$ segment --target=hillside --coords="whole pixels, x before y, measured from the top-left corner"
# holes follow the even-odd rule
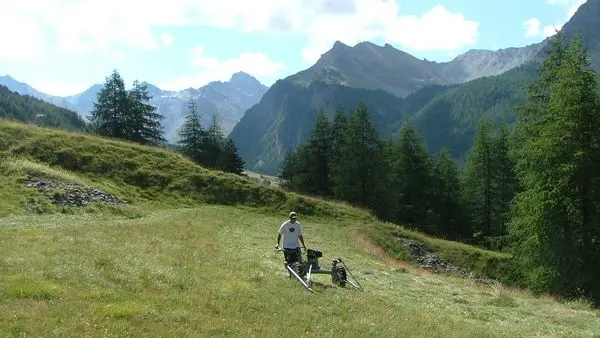
[[[368,105],[377,128],[383,135],[389,135],[398,130],[403,120],[409,117],[408,112],[419,109],[440,91],[447,89],[439,86],[433,86],[403,99],[381,90],[368,90],[314,81],[308,86],[299,85],[287,80],[280,80],[274,84],[259,103],[247,111],[245,115],[232,131],[230,135],[238,147],[240,156],[244,158],[248,169],[274,175],[278,174],[278,169],[287,151],[294,148],[308,138],[315,121],[318,109],[324,108],[332,119],[338,106],[343,106],[346,114],[350,114],[362,102]]]
[[[459,86],[447,88],[422,107],[410,112],[410,121],[415,128],[423,134],[431,153],[436,153],[443,148],[451,149],[453,156],[458,159],[464,159],[471,147],[478,121],[484,117],[488,119],[496,126],[503,124],[513,125],[516,121],[516,108],[524,102],[526,87],[530,80],[534,78],[537,67],[536,63],[529,63],[511,70],[499,76],[487,77],[474,80]]]
[[[549,297],[535,297],[523,291],[490,285],[449,273],[431,273],[408,261],[397,260],[408,255],[395,236],[417,241],[446,258],[471,269],[491,272],[507,260],[507,256],[421,235],[396,226],[380,223],[362,211],[335,203],[316,200],[257,185],[246,179],[201,169],[179,155],[162,150],[60,131],[28,127],[0,120],[0,184],[0,291],[0,336],[94,335],[165,335],[183,337],[210,336],[280,336],[284,329],[289,336],[322,335],[326,330],[343,336],[480,337],[548,336],[589,337],[600,332],[600,314],[582,302],[561,303]],[[277,227],[292,207],[299,212],[309,247],[323,251],[322,266],[331,258],[341,256],[366,290],[362,292],[333,286],[327,276],[315,275],[315,296],[306,292],[283,271],[281,254],[272,249]],[[54,204],[65,191],[55,187],[47,198],[28,186],[36,179],[40,182],[60,182],[92,187],[127,203],[94,201],[85,207]]]
[[[29,95],[21,95],[8,89],[8,88],[0,84],[0,119],[10,119],[25,122],[35,123],[41,125],[71,130],[86,130],[86,124],[77,113],[63,108],[58,107]]]

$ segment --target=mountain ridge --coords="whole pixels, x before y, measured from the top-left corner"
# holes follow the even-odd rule
[[[449,61],[441,62],[422,60],[387,43],[381,46],[369,41],[360,42],[353,47],[347,45],[337,40],[331,49],[322,55],[320,59],[312,66],[307,69],[284,78],[300,84],[306,85],[313,81],[321,81],[327,83],[337,83],[351,87],[371,89],[381,89],[401,97],[405,97],[429,85],[439,84],[446,85],[462,83],[481,77],[497,75],[534,59],[544,45],[544,41],[521,47],[509,47],[496,50],[478,49],[471,49]]]
[[[213,81],[203,86],[196,88],[189,88],[177,91],[163,90],[157,86],[145,81],[141,83],[148,85],[148,91],[153,97],[149,103],[157,107],[157,112],[166,117],[163,121],[163,127],[168,141],[175,142],[177,138],[177,131],[182,124],[187,110],[187,104],[189,100],[195,100],[202,116],[202,121],[206,127],[210,122],[213,114],[216,114],[223,128],[224,132],[228,134],[233,127],[250,107],[257,103],[268,88],[251,75],[241,71],[232,74],[229,81]],[[10,76],[0,76],[0,82],[11,90],[22,95],[29,95],[53,104],[59,107],[75,111],[85,118],[89,115],[93,108],[98,92],[103,88],[103,84],[94,84],[84,91],[80,93],[63,97],[46,94],[23,82],[19,82]]]
[[[371,42],[364,42],[351,47],[338,41],[313,66],[284,79],[297,85],[294,90],[291,86],[280,87],[282,82],[275,83],[256,106],[249,110],[232,131],[230,135],[236,144],[247,143],[255,146],[240,149],[240,154],[245,161],[249,170],[262,171],[267,174],[276,174],[284,158],[277,154],[284,154],[306,140],[315,121],[317,111],[321,105],[334,106],[346,101],[324,101],[324,93],[312,94],[306,88],[315,83],[323,83],[327,92],[327,86],[341,85],[363,91],[352,95],[362,95],[376,125],[379,118],[377,110],[396,111],[395,124],[411,119],[417,126],[417,130],[426,135],[425,139],[428,145],[432,142],[431,152],[448,146],[457,159],[463,158],[470,147],[477,120],[488,116],[498,123],[513,124],[516,117],[515,108],[523,98],[525,86],[536,75],[531,69],[545,57],[545,48],[551,38],[546,38],[539,42],[520,47],[507,47],[495,51],[474,49],[460,55],[448,62],[441,63],[418,59],[387,44],[378,46]],[[600,16],[600,0],[587,0],[560,30],[567,36],[582,33],[595,70],[600,70],[600,26],[596,18]],[[438,86],[442,86],[431,100],[431,104],[417,105],[418,110],[407,105],[402,109],[384,108],[366,93],[370,90],[381,90],[403,99]],[[299,97],[295,106],[268,93],[276,90],[289,98]],[[247,126],[254,126],[259,123],[267,124],[262,135],[254,132]],[[356,110],[356,105],[344,105],[345,110]],[[388,134],[383,132],[384,137],[397,135],[397,130]],[[292,134],[303,136],[291,139],[284,136]],[[282,124],[280,120],[297,121]],[[393,103],[401,108],[401,103]],[[274,102],[262,102],[269,99]]]

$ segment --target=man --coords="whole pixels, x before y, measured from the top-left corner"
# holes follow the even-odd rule
[[[289,219],[280,226],[277,237],[276,249],[279,249],[279,245],[281,240],[282,234],[284,238],[283,243],[284,255],[286,263],[290,264],[297,261],[301,261],[299,242],[301,243],[305,251],[306,250],[306,246],[304,242],[303,234],[301,225],[297,220],[297,213],[292,211],[289,215]]]

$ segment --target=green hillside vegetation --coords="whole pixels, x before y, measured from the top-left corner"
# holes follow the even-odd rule
[[[42,163],[81,174],[93,181],[105,182],[109,180],[114,183],[118,183],[116,189],[127,198],[145,201],[151,205],[164,202],[169,206],[188,206],[199,202],[262,207],[272,210],[286,210],[294,208],[305,214],[314,214],[318,212],[326,214],[333,212],[326,204],[308,201],[307,199],[292,193],[271,189],[235,175],[217,171],[211,171],[197,165],[180,154],[159,148],[150,148],[130,142],[104,140],[100,143],[97,137],[82,134],[35,128],[24,128],[22,124],[0,121],[0,155],[7,159],[16,158],[25,158],[36,163]]]
[[[0,84],[0,118],[24,122],[33,123],[40,125],[70,130],[74,130],[83,131],[87,130],[87,125],[77,113],[66,109],[57,107],[44,101],[28,95],[22,96],[17,93],[11,91],[6,87]]]
[[[512,126],[516,121],[516,109],[525,99],[524,90],[534,78],[537,67],[537,63],[528,63],[500,75],[481,78],[459,85],[434,85],[426,87],[403,99],[381,90],[360,89],[318,82],[302,87],[283,81],[276,83],[259,104],[250,109],[230,134],[233,140],[240,145],[240,154],[247,164],[247,169],[275,175],[279,173],[286,153],[308,140],[319,110],[324,109],[331,120],[336,109],[342,108],[349,117],[353,109],[362,103],[368,108],[373,123],[382,137],[397,138],[403,124],[408,121],[424,138],[430,154],[435,154],[444,148],[449,149],[453,157],[464,163],[472,144],[474,133],[481,118],[489,119],[495,127],[507,124]],[[275,121],[270,126],[263,121]],[[260,140],[254,143],[245,140]]]
[[[448,87],[436,86],[428,87],[404,99],[395,96],[382,90],[354,88],[321,82],[313,82],[307,86],[298,85],[287,80],[280,80],[275,83],[258,104],[250,108],[229,135],[238,147],[240,155],[246,163],[246,169],[277,176],[287,153],[308,140],[319,110],[327,111],[329,119],[333,119],[336,110],[342,110],[348,117],[360,103],[365,104],[371,113],[373,122],[378,132],[384,135],[391,135],[398,131],[404,121],[411,116],[410,112],[419,110],[441,92],[445,91]]]
[[[523,101],[515,113],[518,118],[514,134],[505,123],[501,129],[490,121],[493,115],[480,118],[463,171],[458,169],[449,150],[443,149],[431,157],[422,136],[410,122],[403,125],[397,140],[391,142],[379,136],[372,122],[366,106],[361,104],[347,121],[339,113],[331,123],[325,112],[320,112],[309,140],[287,155],[281,175],[284,186],[292,190],[319,196],[336,198],[372,210],[379,218],[414,228],[427,233],[503,250],[516,255],[514,267],[501,264],[499,278],[505,282],[569,298],[584,297],[600,305],[599,273],[597,267],[600,262],[600,231],[598,209],[600,194],[596,169],[600,162],[600,140],[598,136],[600,105],[597,74],[591,66],[581,35],[569,40],[559,33],[552,40],[548,55],[535,74],[534,80],[523,91]],[[482,84],[479,88],[490,97],[507,97],[503,91],[491,91]],[[465,103],[470,97],[467,92],[463,92]],[[455,119],[447,125],[457,125]]]
[[[393,243],[395,235],[418,241],[455,263],[477,270],[491,269],[509,256],[434,238],[391,224],[381,223],[365,211],[339,203],[323,201],[259,185],[242,176],[203,169],[181,155],[166,150],[56,130],[31,127],[19,123],[0,121],[1,158],[0,227],[0,322],[0,336],[88,335],[92,336],[145,335],[189,337],[204,336],[280,336],[282,331],[291,336],[333,334],[345,336],[484,337],[544,336],[588,337],[600,332],[600,314],[583,301],[562,302],[503,287],[491,286],[449,274],[432,274],[398,258],[409,258],[409,253]],[[291,209],[297,210],[304,225],[308,247],[323,250],[322,266],[332,257],[342,257],[365,288],[365,292],[333,287],[328,276],[315,276],[317,294],[310,295],[294,281],[288,279],[282,265],[282,255],[273,250],[276,229]],[[124,205],[94,204],[82,208],[54,205],[34,190],[23,186],[22,179],[36,177],[91,186],[130,202]]]
[[[430,101],[420,109],[411,111],[409,120],[416,130],[422,133],[430,152],[434,154],[445,148],[450,149],[453,157],[464,161],[472,144],[479,121],[484,118],[490,121],[496,129],[503,125],[514,125],[517,119],[516,108],[524,103],[526,86],[534,79],[538,67],[536,63],[529,63],[507,72],[499,76],[485,77],[468,82],[459,86],[449,87]]]

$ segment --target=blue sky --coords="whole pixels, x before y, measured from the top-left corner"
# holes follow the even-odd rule
[[[419,58],[444,62],[472,48],[496,49],[537,43],[553,32],[553,26],[560,28],[586,0],[515,0],[493,1],[470,0],[170,0],[0,0],[0,75],[8,74],[46,93],[62,96],[79,93],[95,83],[101,83],[116,67],[129,85],[135,79],[152,83],[164,89],[175,90],[201,86],[213,80],[228,80],[233,72],[246,71],[267,85],[309,67],[338,40],[352,46],[361,41],[371,41],[380,45],[388,43]]]

